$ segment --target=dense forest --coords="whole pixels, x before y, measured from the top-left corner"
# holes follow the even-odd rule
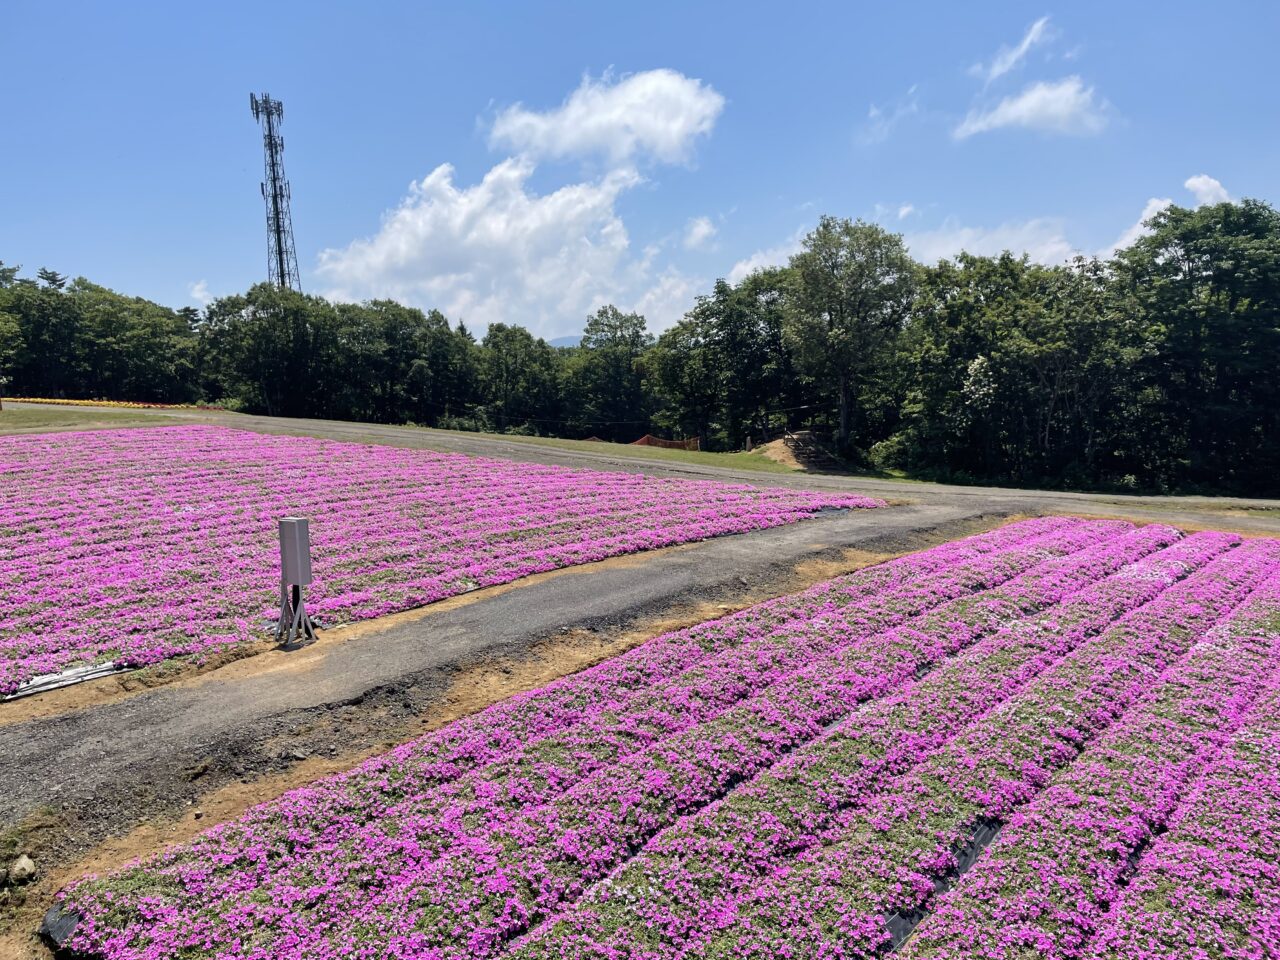
[[[460,322],[388,301],[336,303],[263,284],[196,309],[173,310],[43,268],[31,279],[0,263],[0,390],[15,396],[211,402],[253,412],[629,441],[649,431],[674,438],[700,436],[705,449],[733,449],[802,425],[822,432],[854,463],[923,477],[1064,487],[1277,494],[1280,460],[1280,212],[1263,202],[1247,200],[1191,209],[1171,207],[1150,220],[1148,233],[1112,257],[1047,267],[1013,256],[969,256],[922,266],[911,258],[901,237],[876,225],[825,217],[787,266],[755,273],[735,285],[719,280],[676,325],[655,338],[642,318],[607,305],[588,318],[580,347],[556,349],[518,325],[493,324],[479,341]]]

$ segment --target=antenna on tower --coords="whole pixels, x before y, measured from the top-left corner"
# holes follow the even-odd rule
[[[263,126],[265,179],[260,188],[266,205],[268,235],[268,278],[271,283],[284,288],[301,290],[293,237],[290,207],[290,187],[283,170],[283,152],[284,142],[279,130],[283,117],[283,104],[264,93],[260,97],[250,93],[251,113]]]

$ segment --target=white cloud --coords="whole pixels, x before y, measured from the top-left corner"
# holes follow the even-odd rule
[[[912,255],[919,261],[927,264],[965,252],[982,256],[995,256],[1007,250],[1017,255],[1025,254],[1033,261],[1047,265],[1059,265],[1087,252],[1068,238],[1065,220],[1057,217],[1037,217],[1024,220],[1006,222],[994,227],[967,226],[950,217],[934,229],[904,233],[904,239]],[[734,284],[757,269],[785,264],[791,256],[800,250],[804,234],[802,229],[784,243],[755,253],[733,265],[728,278]],[[1108,258],[1148,233],[1147,221],[1175,203],[1171,198],[1153,197],[1147,200],[1138,220],[1121,232],[1113,244],[1096,252],[1098,257]],[[1231,197],[1219,181],[1204,173],[1188,179],[1183,185],[1195,196],[1198,205],[1228,201]],[[920,213],[912,204],[906,202],[897,208],[898,220]],[[893,211],[891,207],[876,203],[877,219]]]
[[[580,86],[557,108],[540,113],[517,103],[497,114],[490,135],[491,146],[506,146],[529,156],[555,158],[604,154],[615,165],[645,155],[670,164],[687,161],[696,138],[710,133],[726,102],[723,96],[707,84],[670,69],[655,69],[616,79],[607,73],[598,80],[585,76]]]
[[[198,303],[202,306],[206,306],[215,298],[210,292],[206,281],[202,279],[190,284],[188,292],[190,299]]]
[[[1007,97],[990,110],[972,110],[953,132],[955,139],[963,139],[975,134],[1008,127],[1018,127],[1052,133],[1083,136],[1096,134],[1106,127],[1108,104],[1095,96],[1094,88],[1085,86],[1079,76],[1070,76],[1055,82],[1039,82],[1031,85],[1015,96]]]
[[[499,321],[521,324],[544,337],[579,330],[587,314],[605,302],[643,311],[655,331],[671,324],[692,304],[697,281],[657,262],[661,249],[652,245],[636,255],[616,205],[620,196],[644,181],[632,163],[645,158],[671,163],[687,161],[698,138],[710,132],[726,100],[709,85],[665,68],[621,77],[586,78],[558,107],[541,113],[516,103],[495,116],[489,143],[514,148],[518,154],[493,166],[477,184],[457,186],[453,166],[445,163],[411,186],[406,197],[386,215],[374,235],[320,253],[317,271],[332,298],[352,300],[385,297],[426,308],[434,307],[477,328]],[[604,174],[539,194],[528,187],[539,158],[584,157],[601,154],[608,162]],[[709,217],[690,219],[683,237],[687,249],[705,247],[717,232]]]
[[[884,107],[872,103],[869,107],[866,121],[859,130],[858,139],[865,144],[876,144],[886,141],[897,126],[906,119],[919,113],[919,104],[916,85],[912,85],[905,94],[892,104]]]
[[[1030,26],[1020,42],[1014,47],[1002,46],[989,65],[976,64],[970,69],[971,73],[984,79],[985,83],[989,84],[1019,66],[1033,47],[1052,38],[1053,34],[1048,15],[1037,20]]]
[[[1157,198],[1153,197],[1147,201],[1140,216],[1136,222],[1125,230],[1110,247],[1100,252],[1101,257],[1108,258],[1112,256],[1119,250],[1129,246],[1150,231],[1145,222],[1174,204],[1171,198]]]
[[[624,168],[609,172],[598,180],[570,184],[545,194],[532,193],[527,186],[535,164],[525,156],[497,163],[477,185],[456,186],[452,165],[441,165],[412,186],[400,205],[388,212],[376,234],[341,248],[321,251],[317,273],[328,284],[326,295],[343,301],[387,297],[420,307],[441,309],[451,320],[463,320],[474,329],[499,321],[524,325],[537,335],[550,336],[579,330],[587,314],[604,303],[645,304],[651,328],[661,329],[675,321],[692,302],[692,291],[683,305],[677,301],[683,292],[670,274],[655,277],[655,248],[632,256],[627,230],[614,205],[621,194],[643,181],[634,170]]]
[[[1218,180],[1206,174],[1200,174],[1191,177],[1185,181],[1184,187],[1196,197],[1197,206],[1221,203],[1230,201],[1230,195]]]
[[[738,261],[731,267],[727,277],[728,282],[735,285],[751,274],[766,268],[786,265],[792,256],[801,251],[805,231],[802,227],[788,239],[782,243],[770,248],[759,250],[749,256]]]
[[[707,284],[701,279],[688,276],[674,268],[670,268],[657,278],[656,282],[637,299],[631,301],[628,309],[644,316],[651,331],[660,331],[674,324],[692,307],[698,294],[706,292]]]
[[[1113,245],[1099,254],[1104,257],[1110,257],[1117,251],[1130,245],[1150,232],[1145,223],[1157,214],[1173,205],[1174,201],[1169,198],[1153,198],[1148,199],[1138,220],[1121,234]],[[1218,180],[1204,173],[1188,178],[1183,186],[1195,196],[1197,206],[1230,201],[1230,195]]]
[[[872,218],[878,222],[891,216],[898,220],[902,220],[921,213],[911,202],[904,202],[897,205],[886,204],[881,202],[876,202],[872,209]]]
[[[692,250],[704,248],[717,234],[717,228],[707,216],[700,216],[689,220],[686,226],[683,241],[684,248]]]
[[[1079,252],[1066,238],[1063,222],[1059,219],[1046,217],[1020,221],[1011,221],[992,228],[968,227],[949,219],[936,229],[906,234],[905,240],[913,256],[925,264],[954,256],[963,251],[978,255],[997,255],[1007,250],[1019,255],[1025,253],[1034,261],[1045,264],[1061,264]]]

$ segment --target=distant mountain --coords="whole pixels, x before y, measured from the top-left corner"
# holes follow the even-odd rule
[[[551,339],[547,343],[554,347],[575,347],[579,346],[582,338],[581,334],[580,335],[564,336]]]

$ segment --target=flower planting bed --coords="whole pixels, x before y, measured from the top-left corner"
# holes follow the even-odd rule
[[[264,636],[276,611],[276,519],[291,514],[311,517],[315,579],[307,608],[324,626],[373,617],[536,573],[638,551],[795,522],[823,509],[884,506],[871,498],[577,470],[396,448],[277,436],[195,425],[0,438],[0,477],[0,694],[10,694],[31,677],[109,661],[133,667],[184,654],[200,654]]]
[[[1049,518],[1020,523],[893,561],[710,623],[663,636],[613,660],[500,704],[342,774],[289,794],[161,855],[66,890],[50,924],[72,955],[107,958],[210,957],[583,958],[820,957],[1176,957],[1182,943],[1228,945],[1203,957],[1257,956],[1276,925],[1280,786],[1275,767],[1280,727],[1280,543],[1108,521]]]
[[[1280,773],[1276,766],[1280,738],[1280,582],[1273,581],[1257,591],[1233,617],[1216,627],[1161,679],[1160,686],[1089,747],[1025,808],[1013,816],[986,856],[942,900],[901,955],[920,958],[1023,957],[1030,951],[1046,956],[1182,957],[1188,949],[1216,956],[1248,956],[1225,948],[1232,938],[1238,948],[1251,926],[1244,903],[1268,899],[1273,910],[1280,902],[1280,858],[1274,835],[1280,820]],[[1222,892],[1214,882],[1227,876],[1243,895],[1212,920],[1203,912]],[[1218,759],[1181,815],[1185,829],[1164,835],[1196,776],[1216,755]],[[1221,833],[1206,836],[1197,817],[1206,813],[1215,827],[1229,826],[1236,850],[1223,849]],[[1258,839],[1271,853],[1231,859]],[[1245,936],[1236,938],[1218,926],[1223,919]]]
[[[1177,807],[1162,825],[1159,816],[1168,810],[1160,807],[1145,825],[1149,832],[1135,845],[1130,841],[1128,866],[1137,869],[1099,920],[1099,934],[1083,955],[1096,960],[1173,960],[1189,956],[1219,958],[1259,958],[1275,956],[1280,940],[1280,677],[1274,671],[1249,712],[1229,718],[1235,732],[1186,792],[1179,794]],[[1251,636],[1235,638],[1242,645],[1263,638],[1274,644],[1278,620],[1275,605],[1259,612]],[[1213,751],[1198,751],[1197,761]]]
[[[173,404],[156,402],[80,399],[22,397],[6,397],[2,399],[20,403],[80,407],[104,407],[124,409],[194,410],[221,410],[221,407],[203,404]]]

